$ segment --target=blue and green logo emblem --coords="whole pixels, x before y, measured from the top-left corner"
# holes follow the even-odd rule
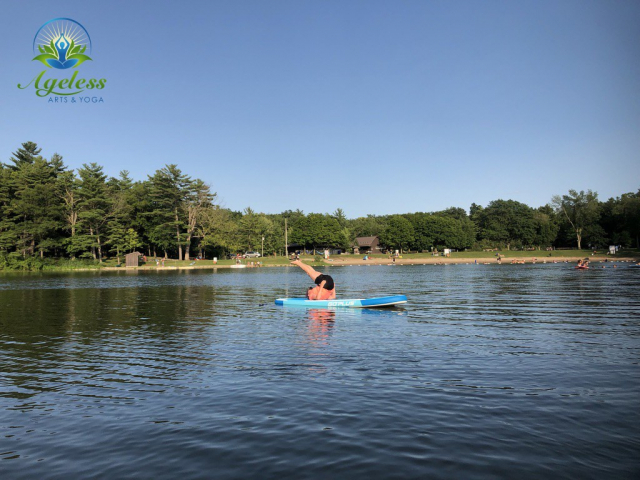
[[[45,66],[60,69],[76,68],[87,60],[92,60],[90,56],[86,54],[87,46],[91,54],[91,40],[87,30],[79,23],[69,18],[57,18],[46,23],[37,31],[33,44],[33,49],[36,56],[32,59],[42,62]]]
[[[48,97],[48,102],[55,103],[104,103],[103,97],[93,96],[82,96],[78,94],[93,92],[104,89],[107,81],[105,78],[93,78],[85,79],[78,76],[78,67],[87,61],[92,61],[92,42],[88,31],[77,21],[67,18],[56,18],[47,22],[39,28],[34,38],[32,47],[34,56],[31,61],[39,61],[46,67],[27,84],[18,84],[18,88],[23,89],[33,85],[37,97]],[[67,69],[72,75],[67,78],[58,78],[58,76]]]

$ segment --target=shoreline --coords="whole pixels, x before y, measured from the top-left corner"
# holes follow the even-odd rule
[[[551,257],[537,258],[534,262],[533,258],[504,258],[500,264],[493,258],[477,258],[477,264],[490,265],[550,264],[559,263],[574,263],[586,257],[583,256],[565,256],[561,257]],[[385,258],[372,258],[364,261],[360,258],[330,259],[320,264],[309,262],[313,267],[367,266],[389,266],[394,265],[392,260]],[[435,265],[458,264],[475,264],[476,259],[468,258],[434,257],[429,258],[397,258],[395,265]],[[152,270],[156,271],[171,270],[216,269],[230,269],[237,268],[235,264],[227,265],[215,264],[217,265],[171,266],[158,267],[154,266],[130,267],[103,267],[98,270],[120,271],[125,270]],[[594,256],[589,258],[590,263],[636,263],[638,259],[631,257],[623,257],[612,259],[605,256]],[[289,263],[254,266],[245,265],[242,269],[285,267],[292,267]],[[518,263],[511,263],[514,259]]]
[[[494,258],[490,257],[466,258],[436,257],[414,258],[396,258],[395,264],[390,258],[370,258],[364,261],[361,257],[355,258],[331,258],[318,263],[307,260],[306,263],[316,268],[329,267],[362,266],[423,265],[459,265],[466,264],[489,265],[505,265],[574,263],[586,257],[568,255],[555,257],[503,257],[500,263]],[[206,270],[229,269],[237,268],[241,270],[258,268],[291,267],[289,262],[276,264],[250,265],[244,264],[239,268],[234,264],[211,264],[207,262],[207,264],[195,265],[170,265],[164,266],[148,265],[136,267],[122,267],[108,266],[89,268],[49,268],[41,270],[0,270],[0,274],[5,273],[22,273],[45,272],[57,273],[64,272],[113,271],[127,272],[142,271]],[[604,255],[589,256],[589,261],[593,264],[600,264],[604,267],[607,263],[613,265],[619,263],[638,263],[640,259],[635,257],[618,257],[614,258]]]

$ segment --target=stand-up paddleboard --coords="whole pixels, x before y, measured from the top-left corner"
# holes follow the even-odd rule
[[[342,307],[353,308],[365,308],[388,307],[406,303],[408,298],[404,295],[389,296],[366,299],[344,299],[322,300],[309,300],[305,298],[282,298],[274,300],[276,305],[287,306],[302,306],[312,308]]]

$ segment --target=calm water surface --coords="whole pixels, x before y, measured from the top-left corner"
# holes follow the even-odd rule
[[[578,272],[566,264],[514,265],[383,266],[331,268],[341,298],[405,293],[410,301],[403,309],[331,311],[276,307],[274,297],[302,296],[309,282],[302,271],[284,268],[246,270],[0,275],[0,478],[484,478],[640,478],[640,270],[624,265]]]

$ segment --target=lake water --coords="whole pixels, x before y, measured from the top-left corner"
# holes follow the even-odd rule
[[[406,307],[387,310],[312,310],[274,306],[275,297],[302,296],[310,282],[301,270],[288,268],[204,271],[130,272],[87,272],[68,274],[0,275],[0,478],[296,478],[410,478],[431,479],[552,478],[583,479],[640,478],[640,270],[622,265],[579,272],[567,264],[532,265],[476,265],[336,267],[325,270],[335,278],[339,297],[364,297],[403,293],[410,299]]]

